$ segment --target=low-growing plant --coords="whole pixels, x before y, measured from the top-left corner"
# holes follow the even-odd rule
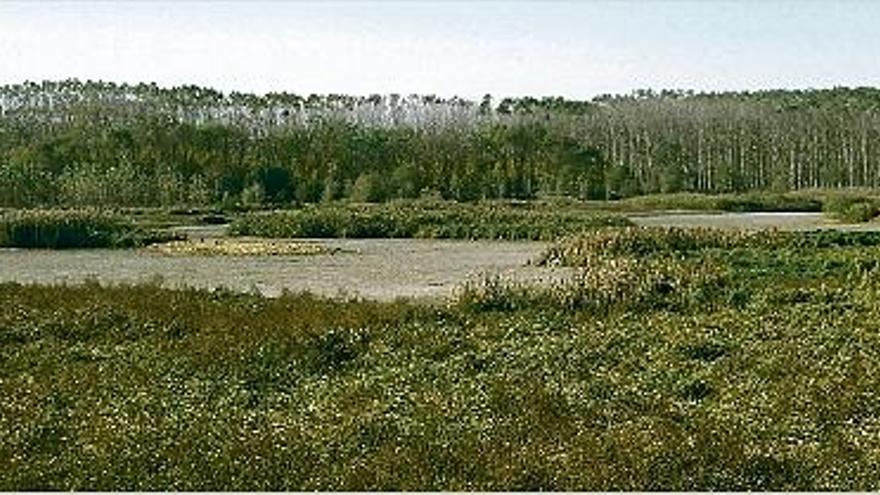
[[[752,212],[817,212],[822,210],[826,193],[822,191],[802,191],[784,193],[756,192],[733,194],[711,194],[689,193],[658,194],[633,197],[618,201],[598,204],[609,209],[628,211],[696,210],[703,211]]]

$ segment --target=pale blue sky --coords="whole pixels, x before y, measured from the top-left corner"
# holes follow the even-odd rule
[[[161,85],[198,84],[228,91],[370,94],[395,92],[477,97],[487,92],[496,95],[559,95],[583,99],[605,92],[619,93],[638,88],[682,88],[706,90],[880,85],[880,2],[864,1],[585,1],[581,2],[543,1],[400,2],[363,0],[352,2],[156,2],[142,1],[96,2],[0,1],[0,83],[72,77],[132,82],[155,81]]]

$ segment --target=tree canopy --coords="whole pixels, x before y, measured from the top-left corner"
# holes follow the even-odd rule
[[[346,198],[373,202],[428,194],[460,200],[561,195],[586,199],[604,199],[658,192],[691,191],[708,193],[759,190],[791,190],[816,187],[876,187],[880,178],[880,90],[872,88],[711,93],[639,90],[627,95],[603,95],[584,102],[555,97],[495,98],[488,94],[479,101],[424,95],[318,95],[225,93],[195,86],[161,88],[154,84],[127,85],[96,81],[70,80],[0,86],[0,206],[71,205],[155,206],[188,204],[313,202]]]

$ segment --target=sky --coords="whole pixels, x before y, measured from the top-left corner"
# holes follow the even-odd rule
[[[0,0],[0,84],[73,78],[135,83],[155,82],[162,86],[195,84],[225,91],[365,94],[410,93],[477,98],[487,93],[497,96],[557,96],[585,99],[604,93],[627,93],[638,88],[678,88],[704,91],[847,86],[880,86],[880,2],[851,0],[631,1],[401,1],[177,1],[21,2]]]

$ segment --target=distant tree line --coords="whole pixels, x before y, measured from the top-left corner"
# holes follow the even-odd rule
[[[587,199],[606,199],[660,192],[726,192],[812,188],[877,187],[880,180],[880,90],[872,88],[724,93],[638,91],[624,96],[603,95],[586,102],[547,97],[494,100],[488,95],[479,101],[422,96],[379,95],[365,96],[221,93],[196,86],[160,88],[153,84],[130,85],[69,80],[0,86],[0,206],[105,205],[131,206],[298,203],[334,200],[379,201],[428,195],[460,200],[558,195]]]

